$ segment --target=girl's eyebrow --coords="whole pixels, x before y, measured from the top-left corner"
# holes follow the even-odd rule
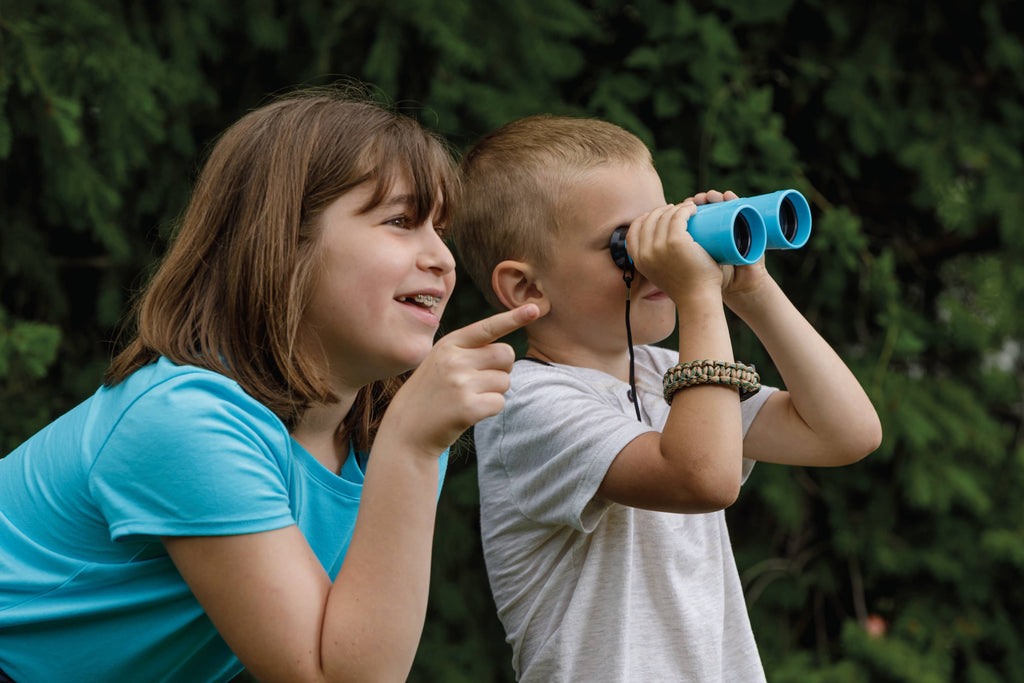
[[[388,209],[400,206],[410,206],[414,201],[414,196],[410,194],[405,194],[401,195],[397,195],[390,197],[379,204],[378,206],[382,208]]]
[[[403,194],[399,195],[392,195],[376,204],[366,205],[361,211],[362,214],[381,213],[386,213],[398,209],[405,209],[414,205],[415,200],[415,196],[411,194]]]

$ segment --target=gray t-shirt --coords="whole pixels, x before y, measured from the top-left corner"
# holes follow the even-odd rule
[[[513,650],[513,666],[519,680],[549,683],[561,681],[614,682],[686,681],[743,683],[765,679],[752,633],[722,511],[705,514],[671,514],[628,507],[595,497],[597,490],[615,456],[640,433],[663,429],[669,410],[660,393],[663,372],[678,362],[676,353],[657,347],[636,347],[636,378],[645,423],[638,422],[628,394],[628,385],[598,370],[521,361],[515,364],[505,410],[475,426],[481,505],[482,542],[488,574],[500,617]],[[766,388],[742,404],[744,434],[772,389]],[[754,463],[744,460],[744,479]]]

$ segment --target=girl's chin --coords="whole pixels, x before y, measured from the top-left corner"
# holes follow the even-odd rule
[[[415,370],[427,357],[432,347],[432,344],[421,348],[411,348],[397,357],[394,363],[395,370],[393,374],[398,375],[411,370]]]

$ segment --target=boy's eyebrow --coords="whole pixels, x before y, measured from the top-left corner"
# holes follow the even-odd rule
[[[606,220],[602,225],[602,230],[610,234],[619,227],[624,226],[629,226],[636,217],[623,220]]]

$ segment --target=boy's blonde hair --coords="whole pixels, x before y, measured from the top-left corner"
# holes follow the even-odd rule
[[[465,269],[490,304],[500,310],[504,308],[491,288],[491,276],[496,265],[505,260],[518,260],[541,266],[545,265],[550,241],[558,232],[565,208],[565,196],[583,173],[603,165],[618,163],[654,166],[650,152],[639,138],[616,125],[601,120],[547,115],[538,115],[511,122],[485,136],[466,153],[459,167],[463,186],[458,209],[453,213],[452,234]]]

